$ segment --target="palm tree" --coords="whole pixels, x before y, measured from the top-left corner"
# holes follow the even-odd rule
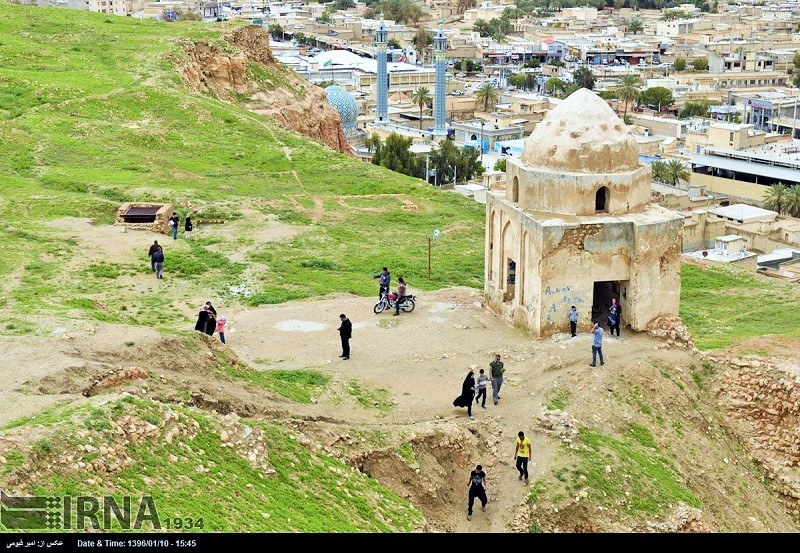
[[[766,190],[763,202],[764,208],[777,212],[781,215],[786,207],[785,203],[787,198],[788,188],[783,183],[778,183],[771,186]]]
[[[422,123],[423,109],[428,105],[429,105],[432,99],[429,89],[426,87],[419,87],[414,93],[412,97],[412,102],[419,107],[420,112],[419,127],[420,131],[422,128]]]
[[[492,83],[486,83],[480,87],[477,91],[476,97],[479,102],[483,102],[484,108],[484,112],[488,112],[489,106],[497,103],[499,99],[499,95],[498,91]]]
[[[629,105],[629,103],[637,99],[641,94],[641,81],[638,75],[629,74],[631,75],[625,75],[620,79],[619,84],[613,89],[618,98],[624,102],[624,114],[623,121],[627,120],[627,112]]]
[[[681,181],[689,181],[691,177],[691,173],[689,170],[681,161],[672,159],[667,162],[667,168],[669,180],[673,186],[679,186]]]
[[[670,181],[670,176],[668,170],[667,163],[664,161],[658,160],[652,162],[651,166],[652,170],[652,178],[659,182],[666,183]]]
[[[800,218],[800,185],[797,185],[790,187],[786,193],[785,205],[786,213],[794,217]]]
[[[634,35],[639,34],[643,31],[644,27],[643,22],[639,19],[632,19],[629,21],[627,31]]]

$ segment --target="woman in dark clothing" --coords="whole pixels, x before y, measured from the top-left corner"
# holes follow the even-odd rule
[[[210,301],[207,301],[205,305],[209,312],[215,317],[217,316],[217,313]]]
[[[216,329],[216,322],[215,313],[213,313],[209,309],[206,322],[204,332],[210,336],[212,336]]]
[[[195,327],[195,331],[206,332],[206,324],[208,320],[209,316],[209,312],[207,306],[203,306],[198,315],[198,319]]]
[[[457,407],[466,407],[468,410],[468,415],[470,419],[474,419],[471,410],[474,397],[475,380],[473,370],[470,370],[462,385],[462,394],[453,401],[453,405]]]

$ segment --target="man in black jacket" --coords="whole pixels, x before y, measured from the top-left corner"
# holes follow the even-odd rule
[[[165,258],[162,248],[160,248],[153,253],[152,258],[155,273],[158,279],[163,279],[163,265]]]
[[[153,258],[153,253],[162,249],[161,245],[159,245],[157,240],[155,240],[153,244],[153,245],[150,246],[148,256],[151,260],[151,267],[153,271],[154,273],[155,271],[155,261]]]
[[[383,267],[380,273],[373,276],[373,278],[380,278],[379,299],[384,293],[388,294],[391,280],[391,276],[389,272],[387,267]]]
[[[345,314],[341,314],[340,317],[341,325],[338,329],[341,340],[343,352],[340,356],[343,360],[348,360],[350,355],[350,348],[349,343],[352,333],[352,325],[351,323]]]

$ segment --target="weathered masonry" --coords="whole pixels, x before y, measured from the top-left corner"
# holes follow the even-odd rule
[[[613,296],[623,307],[622,321],[636,331],[645,329],[650,322],[662,316],[678,316],[682,218],[674,212],[650,203],[650,166],[639,162],[637,141],[607,103],[587,89],[579,89],[549,113],[526,140],[522,158],[507,160],[506,190],[487,193],[487,215],[485,257],[485,289],[488,305],[537,337],[569,330],[568,312],[573,304],[579,311],[579,329],[588,330],[593,320],[606,325],[607,309]]]

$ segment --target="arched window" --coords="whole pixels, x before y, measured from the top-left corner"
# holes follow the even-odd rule
[[[476,134],[472,134],[470,139],[473,140],[477,140],[477,138],[478,138]]]
[[[596,212],[604,212],[608,211],[609,199],[609,192],[608,188],[604,186],[598,189],[596,193],[595,208]]]
[[[519,198],[519,182],[518,177],[515,176],[513,179],[512,184],[511,196],[510,200],[514,202],[518,202]]]

